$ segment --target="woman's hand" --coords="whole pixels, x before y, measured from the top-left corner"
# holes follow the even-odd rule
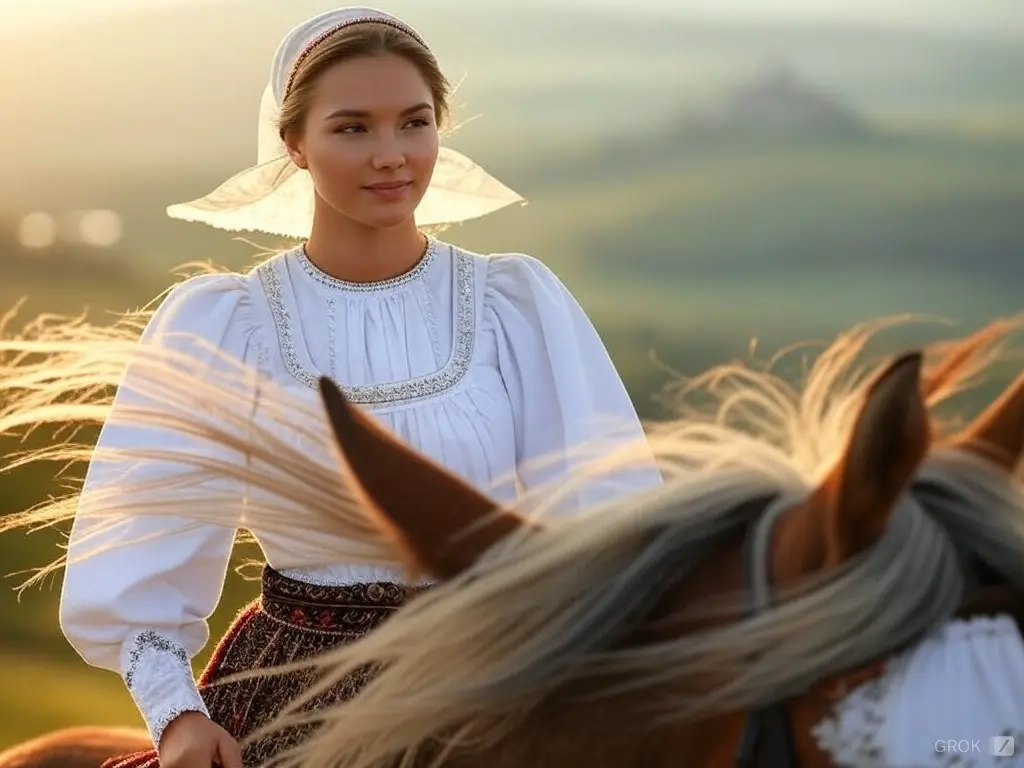
[[[240,747],[230,734],[200,712],[186,712],[175,718],[166,728],[161,737],[158,751],[161,768],[212,768],[216,766],[223,768],[243,768]]]

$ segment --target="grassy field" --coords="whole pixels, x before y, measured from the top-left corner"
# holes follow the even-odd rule
[[[46,655],[33,655],[31,651],[19,649],[5,650],[0,653],[0,669],[3,669],[5,684],[0,691],[0,711],[4,712],[6,721],[0,741],[0,748],[13,745],[53,729],[56,723],[84,723],[109,726],[143,725],[134,706],[119,679],[112,675],[100,673],[72,660]]]
[[[809,338],[826,339],[846,325],[882,314],[911,311],[938,314],[960,322],[965,330],[1022,308],[1020,252],[1024,252],[1024,145],[1000,139],[900,140],[774,146],[693,144],[679,137],[665,136],[633,145],[623,140],[614,155],[568,153],[562,158],[523,158],[517,173],[532,197],[530,206],[448,231],[446,236],[472,249],[527,251],[547,261],[576,294],[601,331],[642,414],[659,416],[653,396],[669,379],[651,356],[687,374],[747,353],[751,338],[759,339],[762,357],[786,343]],[[131,703],[116,676],[87,668],[68,647],[56,628],[56,586],[27,592],[18,604],[10,577],[0,596],[0,711],[17,715],[0,718],[0,748],[45,730],[73,724],[138,722]],[[233,267],[250,260],[252,249],[223,235],[160,220],[158,203],[169,196],[155,181],[149,189],[140,184],[130,210],[148,210],[126,247],[134,278],[114,282],[109,275],[67,275],[41,268],[21,269],[0,261],[0,309],[29,294],[25,316],[41,311],[77,313],[87,305],[97,317],[144,303],[167,282],[168,264],[219,253]],[[6,575],[42,565],[57,555],[57,541],[47,534],[0,536],[0,562]],[[53,490],[45,471],[0,476],[0,511],[27,507]],[[253,593],[253,584],[232,576],[224,603],[212,622],[215,636]]]

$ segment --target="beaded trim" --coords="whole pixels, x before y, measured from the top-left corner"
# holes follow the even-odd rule
[[[354,573],[351,566],[340,564],[336,566],[325,566],[314,568],[283,568],[278,572],[284,577],[307,585],[336,588],[346,587],[366,581],[366,572],[362,570]],[[396,569],[386,569],[382,567],[377,567],[372,570],[373,580],[399,580],[400,574]]]
[[[474,350],[475,326],[475,280],[473,259],[470,255],[449,246],[455,256],[456,283],[455,288],[456,315],[454,341],[451,356],[444,368],[434,373],[405,381],[359,386],[338,385],[350,401],[363,406],[381,406],[416,402],[436,396],[458,384],[469,370]],[[319,374],[302,367],[297,357],[294,325],[291,313],[284,301],[281,280],[274,262],[265,263],[258,268],[259,277],[265,293],[278,336],[282,357],[288,373],[301,384],[313,390],[318,388]],[[416,273],[416,268],[395,280],[413,279],[407,276]]]
[[[151,734],[151,738],[157,745],[161,740],[163,733],[172,722],[180,716],[187,713],[195,712],[209,716],[205,708],[199,708],[198,705],[174,706],[162,714],[153,722],[148,724]]]
[[[344,21],[322,33],[308,43],[296,58],[291,68],[284,92],[282,96],[282,102],[287,96],[291,90],[301,64],[309,56],[312,51],[326,40],[340,31],[348,27],[360,24],[373,23],[385,25],[409,35],[425,48],[430,50],[423,38],[410,27],[402,22],[386,16],[362,16]]]
[[[129,661],[124,676],[125,686],[131,689],[143,656],[146,652],[151,651],[172,655],[191,672],[191,665],[185,649],[163,636],[153,631],[143,631],[135,638],[132,649],[129,653]]]
[[[337,321],[336,300],[332,297],[327,299],[328,318],[327,327],[327,338],[329,357],[328,368],[329,366],[329,374],[333,380],[337,378],[337,353],[336,349],[337,327]]]
[[[147,725],[153,742],[158,744],[166,727],[184,712],[198,712],[208,714],[205,705],[195,686],[188,654],[183,647],[154,631],[148,630],[138,633],[128,651],[123,678],[126,686],[135,701]]]
[[[295,250],[296,258],[303,271],[313,280],[328,289],[339,291],[362,293],[393,290],[414,280],[422,275],[436,258],[439,248],[437,241],[428,237],[422,256],[411,269],[395,277],[373,282],[352,282],[340,279],[326,273],[315,265],[301,246]]]

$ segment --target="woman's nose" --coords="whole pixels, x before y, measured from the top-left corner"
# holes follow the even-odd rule
[[[384,170],[398,168],[405,164],[405,155],[397,139],[390,138],[383,138],[375,144],[373,155],[373,165],[376,170]]]

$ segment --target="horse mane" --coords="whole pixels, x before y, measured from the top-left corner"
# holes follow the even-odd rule
[[[571,691],[582,681],[600,681],[599,695],[646,690],[653,716],[692,720],[717,712],[756,706],[874,657],[894,642],[911,642],[949,618],[959,598],[963,578],[946,523],[955,518],[961,529],[977,530],[980,509],[991,515],[978,547],[987,547],[1012,584],[1024,590],[1024,498],[1019,487],[965,454],[938,450],[922,473],[957,488],[956,497],[928,510],[912,493],[900,503],[887,534],[863,558],[754,618],[736,618],[706,631],[637,648],[617,642],[666,578],[682,578],[712,547],[744,522],[735,510],[751,498],[776,495],[799,503],[840,457],[869,384],[882,365],[861,362],[868,344],[880,331],[907,324],[909,317],[868,323],[844,333],[813,360],[799,385],[770,370],[731,363],[676,385],[681,417],[651,428],[648,438],[667,479],[663,487],[553,522],[539,535],[507,539],[461,577],[433,587],[360,642],[329,652],[313,662],[321,679],[304,701],[365,665],[379,665],[380,672],[355,700],[307,715],[295,709],[275,727],[315,720],[325,726],[282,764],[295,768],[379,768],[411,764],[418,749],[437,749],[441,733],[461,746],[492,743],[549,697]],[[112,522],[140,514],[165,514],[194,480],[229,477],[259,491],[245,504],[229,504],[230,492],[200,483],[212,504],[179,504],[174,511],[200,524],[230,525],[260,531],[294,530],[298,514],[312,534],[309,557],[388,563],[395,554],[363,507],[344,466],[330,463],[331,444],[322,413],[253,373],[225,363],[219,375],[165,349],[138,350],[125,336],[61,326],[0,343],[0,354],[15,355],[0,367],[0,433],[38,423],[101,422],[112,417],[110,392],[130,362],[133,380],[150,402],[120,410],[119,420],[162,426],[232,452],[231,458],[149,449],[145,458],[183,465],[178,481],[156,493],[151,483],[126,481],[89,502],[89,514]],[[1024,316],[971,339],[933,346],[926,385],[929,403],[936,408],[1007,361],[1010,339],[1024,324]],[[75,496],[12,517],[0,529],[61,521],[74,514]],[[88,458],[80,449],[58,446],[32,452],[20,461]],[[609,463],[629,463],[637,449],[624,448]],[[256,401],[266,418],[254,424],[250,417]],[[46,362],[28,362],[23,355],[45,355]],[[948,425],[936,417],[937,435]]]
[[[73,557],[81,560],[107,550],[107,532],[139,516],[172,514],[191,524],[236,528],[244,541],[251,530],[296,538],[295,515],[305,520],[299,566],[314,567],[343,561],[389,563],[393,551],[333,458],[334,444],[317,401],[297,398],[200,339],[164,336],[158,344],[140,344],[138,338],[150,311],[127,315],[111,325],[92,325],[80,317],[40,316],[18,334],[5,333],[14,315],[0,320],[0,437],[18,437],[30,447],[5,455],[2,470],[9,471],[40,465],[52,468],[64,491],[30,509],[0,517],[0,533],[17,529],[35,530],[62,526],[77,518],[91,525]],[[95,447],[93,437],[99,428],[146,428],[176,439],[144,448]],[[85,482],[85,466],[127,460],[135,466],[130,474],[91,490]],[[70,554],[64,554],[35,572],[20,588],[32,587],[68,563]]]
[[[462,576],[433,588],[363,640],[329,652],[314,662],[321,679],[310,698],[366,664],[379,664],[381,672],[354,700],[328,710],[299,714],[300,700],[277,726],[315,721],[323,726],[310,741],[280,763],[291,768],[379,768],[410,764],[423,749],[443,752],[438,737],[461,748],[492,744],[550,697],[571,695],[584,682],[588,697],[643,692],[649,722],[694,721],[716,713],[753,707],[800,692],[814,682],[865,663],[923,637],[953,615],[962,594],[963,576],[951,530],[997,567],[1012,585],[1024,590],[1024,495],[1002,475],[971,455],[937,448],[921,475],[956,492],[940,499],[905,496],[888,531],[873,549],[848,566],[798,590],[770,610],[751,618],[727,614],[741,594],[691,608],[691,619],[730,617],[714,629],[635,648],[618,643],[638,612],[746,521],[740,510],[744,502],[774,494],[798,504],[840,458],[870,383],[887,362],[860,364],[866,346],[881,330],[908,322],[899,318],[856,327],[842,335],[811,362],[801,386],[770,371],[782,358],[773,359],[765,371],[732,362],[675,385],[682,416],[650,429],[650,443],[667,477],[663,487],[553,523],[546,534],[517,537],[503,543]],[[925,379],[927,401],[934,408],[984,380],[1010,358],[1009,342],[1024,320],[997,324],[972,337],[934,345]],[[935,415],[934,431],[941,437],[956,424]],[[625,448],[611,463],[629,463],[632,451]]]

